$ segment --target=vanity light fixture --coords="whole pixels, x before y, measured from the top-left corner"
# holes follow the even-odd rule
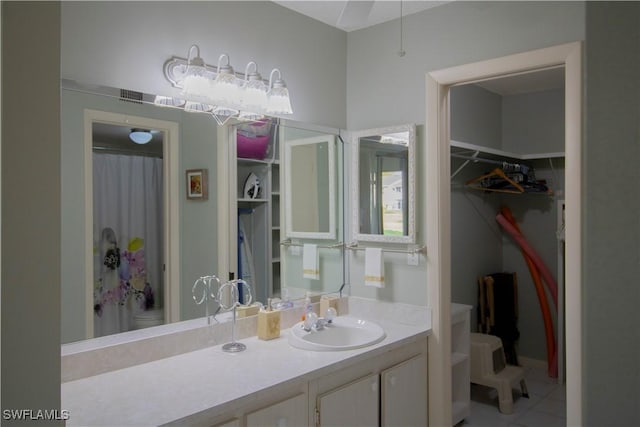
[[[267,114],[274,115],[288,115],[293,113],[289,92],[278,68],[271,71],[269,82],[263,80],[256,63],[252,61],[247,64],[244,75],[236,73],[230,63],[229,54],[220,55],[217,66],[208,66],[200,56],[200,48],[196,45],[192,45],[189,50],[187,59],[172,57],[164,63],[164,75],[174,87],[180,88],[182,100],[164,96],[156,96],[155,105],[182,107],[187,111],[211,113],[219,124],[223,124],[232,117],[244,120],[259,120]],[[277,72],[277,78],[273,78]]]
[[[152,137],[152,133],[148,130],[138,129],[132,129],[129,135],[130,140],[138,144],[145,144],[151,141]]]

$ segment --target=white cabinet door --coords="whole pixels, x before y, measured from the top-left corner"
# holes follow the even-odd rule
[[[307,425],[308,421],[307,415],[308,401],[307,395],[302,393],[296,396],[251,413],[247,414],[246,419],[246,427],[268,426],[277,427],[297,427]]]
[[[321,395],[317,398],[317,411],[319,411],[319,425],[323,427],[333,427],[377,426],[379,422],[379,378],[378,374],[372,374],[341,387]]]
[[[381,375],[382,387],[382,395],[381,426],[427,426],[427,389],[428,385],[427,376],[427,363],[425,355],[420,355],[383,371]]]

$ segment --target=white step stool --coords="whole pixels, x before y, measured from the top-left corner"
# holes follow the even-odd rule
[[[498,393],[499,403],[499,411],[505,414],[511,414],[513,411],[513,400],[512,389],[519,381],[523,397],[529,397],[524,379],[525,372],[523,368],[518,366],[506,365],[504,352],[501,339],[496,336],[471,332],[470,337],[471,350],[470,355],[470,379],[472,383],[483,385],[496,389]]]

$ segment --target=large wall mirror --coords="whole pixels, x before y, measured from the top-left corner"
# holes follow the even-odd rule
[[[352,132],[352,200],[354,204],[352,215],[352,238],[356,241],[367,241],[415,244],[415,124],[406,124],[397,126]]]
[[[92,337],[129,331],[140,327],[201,318],[205,313],[204,306],[194,303],[192,285],[201,275],[220,274],[220,251],[225,250],[217,244],[229,230],[220,230],[219,217],[224,206],[219,200],[223,181],[217,181],[219,147],[224,133],[209,114],[195,113],[153,105],[154,96],[115,88],[63,81],[61,98],[62,160],[61,290],[62,320],[62,343],[72,343]],[[99,156],[140,157],[159,164],[156,182],[159,197],[154,204],[164,217],[157,221],[160,244],[138,232],[126,232],[111,223],[99,224],[86,207],[95,207],[94,193],[102,195],[116,188],[108,184],[99,192],[87,177],[97,182],[94,159]],[[274,187],[270,212],[273,218],[271,258],[262,261],[272,266],[274,279],[280,281],[283,287],[302,288],[319,292],[336,291],[344,282],[344,263],[342,250],[321,251],[322,279],[306,283],[301,274],[302,257],[280,246],[278,201],[287,197],[287,189]],[[273,164],[274,184],[287,165],[280,146],[288,139],[302,139],[329,134],[335,141],[336,135],[326,131],[309,131],[315,126],[300,124],[279,125],[273,134],[275,158],[263,160]],[[186,170],[207,170],[208,197],[197,200],[187,197]],[[105,333],[96,334],[95,316],[103,318],[120,316],[128,307],[132,307],[121,326],[101,327]],[[136,146],[128,134],[142,125],[152,133],[152,140],[145,146]],[[332,176],[342,183],[341,167],[334,163]],[[144,313],[153,308],[155,317],[142,316],[135,326],[133,316]],[[133,210],[144,202],[142,195],[130,199]],[[107,276],[112,278],[116,286],[96,286]],[[343,214],[338,216],[334,228],[341,235]],[[140,184],[136,178],[123,182],[126,188]],[[305,206],[308,200],[297,201],[295,196],[290,199],[294,206]],[[278,287],[273,287],[267,297],[280,296]],[[171,223],[172,236],[162,230]],[[115,203],[104,200],[108,208],[116,208]],[[106,256],[116,248],[120,256]],[[342,212],[341,204],[337,204],[333,211]],[[145,165],[131,169],[140,173]],[[318,178],[329,180],[329,176],[318,174]],[[166,202],[169,192],[172,199],[168,207]],[[334,154],[341,163],[341,151]],[[254,251],[253,258],[262,256]],[[321,167],[330,167],[326,161]]]
[[[286,238],[336,239],[336,196],[335,187],[336,183],[335,160],[335,135],[321,135],[316,137],[285,141],[284,158],[284,163],[286,223]]]

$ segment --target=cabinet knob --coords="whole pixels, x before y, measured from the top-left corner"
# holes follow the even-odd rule
[[[391,386],[396,386],[397,380],[395,376],[391,376],[389,381]]]
[[[279,418],[276,422],[276,427],[287,427],[287,419],[285,418]]]
[[[371,388],[373,392],[377,392],[378,390],[378,382],[379,381],[375,380],[371,383]]]

